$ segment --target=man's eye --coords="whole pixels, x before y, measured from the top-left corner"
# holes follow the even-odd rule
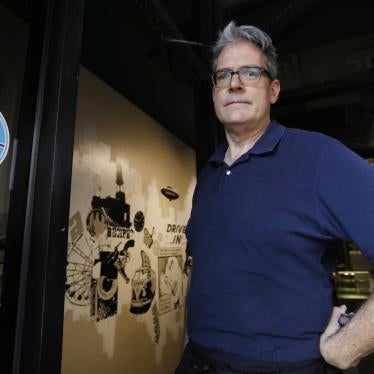
[[[222,72],[217,72],[216,75],[216,80],[219,81],[227,80],[229,78],[230,74],[228,71],[220,71]]]
[[[248,68],[249,69],[244,69],[240,71],[240,75],[245,78],[253,78],[257,77],[259,72],[258,69]]]

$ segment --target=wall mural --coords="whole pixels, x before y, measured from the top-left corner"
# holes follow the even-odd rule
[[[165,223],[163,232],[159,232],[158,240],[154,241],[156,230],[152,222],[147,223],[144,212],[138,209],[132,217],[131,213],[134,207],[127,203],[121,166],[117,163],[115,180],[113,180],[113,196],[92,195],[89,211],[84,217],[79,210],[72,215],[69,222],[70,234],[67,263],[66,288],[66,298],[72,304],[78,306],[89,306],[91,315],[96,321],[115,316],[118,311],[118,292],[131,292],[130,314],[144,314],[149,312],[158,288],[158,298],[152,310],[155,335],[155,342],[158,343],[160,332],[158,314],[164,314],[184,306],[185,279],[189,273],[191,260],[186,254],[186,239],[185,234],[186,224]],[[179,198],[179,194],[169,186],[160,190],[160,196],[165,196],[170,203]],[[136,256],[141,256],[140,265],[133,267],[131,278],[127,272]],[[157,255],[157,267],[152,269],[150,255]],[[119,290],[119,276],[124,282],[125,287]],[[152,229],[145,227],[148,223]]]
[[[77,121],[79,125],[74,152],[66,278],[66,296],[62,374],[102,372],[103,368],[109,373],[124,369],[126,373],[171,373],[183,348],[184,334],[184,302],[192,259],[186,254],[186,227],[191,207],[192,196],[196,181],[194,174],[194,153],[160,126],[88,72],[82,68],[80,96]],[[100,90],[90,88],[90,84],[97,84],[104,96],[113,95],[122,103],[119,114],[127,116],[130,108],[139,118],[140,122],[123,128],[123,138],[106,138],[108,125],[106,121],[104,131],[92,110],[92,92],[98,95]],[[152,153],[159,152],[159,160],[140,145],[133,152],[125,146],[131,142],[130,132],[158,135],[159,146],[153,146]],[[144,369],[136,369],[134,344],[144,360]],[[79,365],[71,364],[81,356]],[[114,114],[107,117],[116,123]],[[86,354],[91,359],[83,360]]]

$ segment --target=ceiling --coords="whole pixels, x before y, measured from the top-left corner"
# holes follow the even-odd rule
[[[341,139],[362,153],[371,152],[374,147],[374,35],[374,23],[372,19],[374,4],[371,0],[342,1],[338,0],[281,0],[277,1],[261,0],[108,0],[104,2],[97,0],[89,0],[86,4],[81,62],[89,69],[189,145],[195,147],[200,131],[204,108],[199,102],[202,92],[209,96],[210,46],[217,36],[218,30],[230,20],[235,20],[239,24],[253,24],[268,32],[276,45],[280,60],[281,97],[273,109],[272,115],[287,125],[321,131]],[[211,111],[211,103],[209,98],[205,109]]]

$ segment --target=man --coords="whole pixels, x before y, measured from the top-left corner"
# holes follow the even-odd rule
[[[348,240],[356,243],[370,260],[374,261],[374,169],[364,160],[337,141],[322,134],[287,128],[270,119],[270,106],[277,101],[281,85],[277,77],[277,55],[268,34],[252,26],[236,26],[232,21],[220,35],[213,52],[213,100],[216,113],[225,130],[227,141],[217,149],[199,176],[187,231],[189,248],[193,261],[188,301],[188,342],[176,373],[280,373],[307,374],[336,373],[341,368],[352,366],[373,348],[374,302],[371,298],[344,328],[339,329],[338,318],[345,310],[344,306],[332,310],[332,289],[329,275],[333,269],[337,240]]]

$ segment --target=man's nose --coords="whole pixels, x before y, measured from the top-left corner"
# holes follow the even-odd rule
[[[234,72],[236,73],[233,73],[230,84],[230,88],[233,89],[238,89],[242,88],[242,84],[240,80],[238,72]]]

